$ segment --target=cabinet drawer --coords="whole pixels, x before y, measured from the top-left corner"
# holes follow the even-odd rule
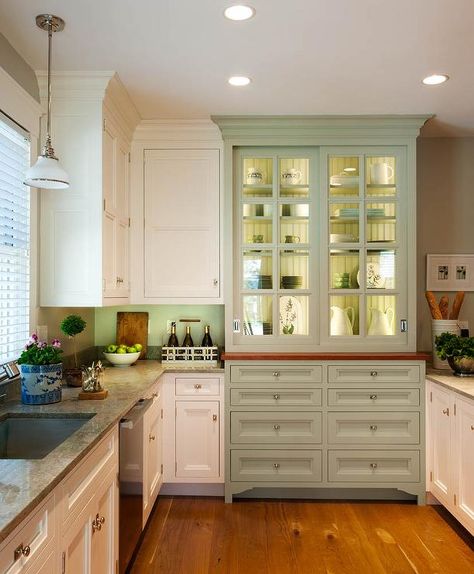
[[[370,451],[330,450],[328,454],[329,466],[329,482],[371,482],[375,483],[392,482],[419,482],[419,451],[382,451],[378,450]]]
[[[391,444],[395,443],[402,444],[419,444],[419,412],[364,412],[360,413],[346,412],[328,412],[328,443],[345,443],[378,444],[382,443]]]
[[[175,394],[181,396],[218,396],[220,391],[220,382],[219,378],[212,378],[208,379],[200,378],[175,378]]]
[[[231,450],[231,480],[235,481],[270,482],[318,482],[322,481],[321,458],[321,451],[313,450]]]
[[[71,521],[94,495],[98,482],[114,468],[118,471],[118,435],[117,430],[115,430],[105,437],[68,477],[62,482],[62,523],[65,524]]]
[[[392,389],[385,389],[381,388],[371,389],[334,389],[328,389],[328,406],[342,407],[345,406],[350,407],[354,406],[371,407],[388,407],[419,406],[420,402],[420,393],[419,389],[404,388]]]
[[[269,389],[233,388],[231,391],[231,404],[237,406],[273,406],[277,407],[300,406],[321,406],[322,402],[322,390],[309,388],[305,389],[300,389],[280,388],[276,391]]]
[[[231,383],[268,383],[272,384],[287,383],[320,383],[322,380],[322,367],[319,365],[312,366],[280,364],[268,365],[270,366],[257,365],[253,366],[249,365],[242,366],[238,365],[232,365],[230,369],[231,373]]]
[[[348,365],[338,366],[330,365],[328,368],[328,383],[420,383],[420,367],[417,365],[400,365],[374,364],[372,365]]]
[[[296,444],[309,443],[321,443],[322,433],[322,414],[318,412],[303,412],[299,413],[275,411],[276,412],[231,412],[231,443],[238,443],[285,444],[292,443]]]
[[[14,574],[25,571],[33,565],[50,542],[54,541],[55,529],[55,499],[52,493],[40,506],[25,523],[20,526],[7,540],[0,548],[0,572],[3,574]],[[19,557],[15,559],[16,550]]]

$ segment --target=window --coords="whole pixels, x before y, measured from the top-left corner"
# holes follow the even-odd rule
[[[17,358],[29,337],[30,247],[30,213],[29,188],[23,184],[24,177],[30,162],[30,144],[24,133],[12,122],[0,114],[0,363]]]

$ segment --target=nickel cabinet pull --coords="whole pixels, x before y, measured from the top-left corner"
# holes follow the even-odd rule
[[[377,429],[377,425],[370,425],[370,427],[369,427],[371,431],[376,431]]]
[[[202,385],[198,383],[196,383],[195,385],[194,383],[194,388],[197,389],[201,389],[202,387]]]
[[[378,396],[375,394],[371,394],[369,398],[372,400],[377,400]]]
[[[370,468],[373,470],[377,469],[377,465],[378,467],[377,463],[370,463]]]

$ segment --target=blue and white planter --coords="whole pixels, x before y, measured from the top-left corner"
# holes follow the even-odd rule
[[[62,363],[48,365],[37,365],[23,364],[19,365],[21,377],[21,395],[22,403],[32,405],[42,405],[60,402],[62,397]]]

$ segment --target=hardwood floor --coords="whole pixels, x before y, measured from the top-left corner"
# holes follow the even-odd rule
[[[163,498],[157,502],[131,574],[386,574],[474,573],[474,539],[452,519],[446,510],[436,507],[397,503],[288,501],[238,501],[228,506],[218,498]]]

